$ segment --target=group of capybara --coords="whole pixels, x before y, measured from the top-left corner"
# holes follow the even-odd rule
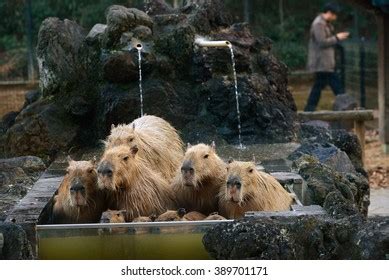
[[[66,174],[54,198],[52,223],[94,223],[98,221],[116,223],[126,222],[183,221],[232,219],[242,217],[246,211],[277,211],[288,210],[293,201],[292,197],[272,176],[257,170],[253,162],[230,161],[226,163],[217,155],[215,145],[198,144],[193,146],[189,145],[184,153],[183,144],[176,130],[167,121],[155,116],[143,116],[129,124],[112,126],[110,134],[104,142],[105,150],[99,162],[94,161],[75,161],[70,159]]]

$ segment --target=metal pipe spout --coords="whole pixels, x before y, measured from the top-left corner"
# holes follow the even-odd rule
[[[228,41],[211,41],[204,38],[203,38],[197,37],[199,38],[196,38],[194,43],[199,46],[202,47],[224,47],[231,48],[232,44]]]

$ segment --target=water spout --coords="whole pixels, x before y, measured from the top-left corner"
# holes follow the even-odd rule
[[[201,37],[197,37],[194,43],[199,46],[202,47],[227,47],[227,48],[231,47],[231,43],[228,41],[211,41]]]
[[[141,52],[143,48],[142,44],[138,43],[137,42],[136,46],[135,46],[138,52],[138,56],[139,74],[139,83],[140,101],[141,113],[141,117],[144,115],[143,110],[143,96],[142,79],[142,73],[141,62],[142,58],[141,56]]]

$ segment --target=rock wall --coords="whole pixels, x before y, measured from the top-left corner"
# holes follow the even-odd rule
[[[262,143],[287,142],[296,139],[296,107],[287,86],[287,67],[271,54],[271,41],[264,37],[257,38],[252,35],[248,26],[242,23],[232,24],[231,17],[225,12],[222,1],[207,0],[175,10],[163,1],[150,1],[145,12],[135,9],[115,5],[107,8],[105,24],[97,23],[89,32],[73,21],[47,17],[40,27],[37,50],[40,74],[40,89],[42,96],[24,109],[17,117],[13,126],[8,129],[5,141],[6,155],[50,155],[73,146],[93,145],[106,136],[112,124],[129,122],[140,115],[140,106],[138,82],[138,54],[133,45],[139,42],[143,44],[142,61],[145,113],[158,115],[166,119],[183,132],[183,138],[187,141],[195,142],[210,138],[229,143],[237,143],[237,120],[231,60],[229,49],[207,49],[194,46],[195,35],[204,36],[214,40],[229,40],[234,47],[238,77],[238,89],[241,95],[240,100],[243,139],[244,143]]]

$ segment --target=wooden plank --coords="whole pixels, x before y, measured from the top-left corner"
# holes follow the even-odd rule
[[[298,117],[302,120],[313,120],[332,121],[347,120],[360,121],[364,121],[373,120],[374,118],[374,114],[373,110],[348,110],[346,111],[326,111],[304,112],[298,112]]]

